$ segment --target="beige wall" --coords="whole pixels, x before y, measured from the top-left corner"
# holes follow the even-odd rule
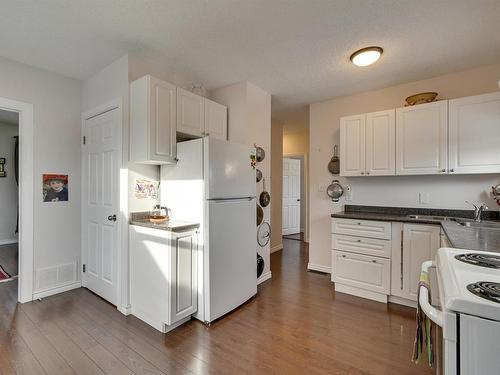
[[[310,108],[310,233],[309,266],[328,271],[330,266],[330,213],[343,210],[344,198],[337,205],[328,200],[324,189],[332,181],[332,176],[328,171],[326,166],[332,154],[333,144],[339,144],[339,119],[343,116],[401,107],[405,97],[419,92],[436,91],[441,99],[448,99],[498,91],[497,83],[500,78],[500,64],[498,64],[409,83],[312,104]],[[498,175],[483,175],[471,176],[448,175],[444,176],[408,176],[355,178],[340,178],[342,185],[351,185],[353,196],[351,204],[381,205],[414,207],[419,206],[418,192],[430,192],[430,204],[421,207],[452,208],[468,208],[464,200],[484,201],[491,207],[497,207],[488,194],[491,185],[500,182]]]
[[[273,122],[271,126],[271,177],[271,196],[273,202],[271,212],[271,225],[272,229],[271,244],[271,252],[277,251],[282,249],[282,166],[283,144],[283,127],[281,123],[277,122]]]
[[[290,154],[306,154],[309,150],[309,128],[298,131],[290,132],[284,132],[283,137],[283,155]]]

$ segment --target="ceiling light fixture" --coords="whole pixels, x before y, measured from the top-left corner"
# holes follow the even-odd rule
[[[381,47],[373,46],[371,47],[367,47],[359,50],[353,53],[350,57],[351,62],[358,66],[368,66],[374,63],[379,59],[383,52],[383,50]]]

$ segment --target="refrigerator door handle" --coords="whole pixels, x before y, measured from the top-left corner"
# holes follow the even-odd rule
[[[209,199],[207,200],[217,202],[234,201],[251,201],[257,198],[254,196],[250,196],[248,197],[229,198],[216,198]]]

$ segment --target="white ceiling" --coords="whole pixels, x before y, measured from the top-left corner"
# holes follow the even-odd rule
[[[192,0],[11,0],[2,2],[0,16],[0,55],[9,58],[75,78],[84,79],[127,52],[132,52],[148,59],[165,64],[166,68],[202,82],[208,90],[247,79],[273,94],[273,116],[282,120],[295,116],[305,104],[343,95],[433,76],[500,61],[500,0]],[[349,55],[355,50],[370,45],[378,45],[384,48],[384,54],[377,64],[367,68],[354,67],[349,61]]]
[[[18,125],[18,114],[17,112],[2,110],[0,108],[0,124],[7,124]]]

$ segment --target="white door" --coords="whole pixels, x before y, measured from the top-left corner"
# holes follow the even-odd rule
[[[181,88],[177,88],[177,131],[189,135],[199,137],[205,135],[205,123],[204,102],[204,98]]]
[[[493,93],[457,99],[449,101],[449,173],[500,173],[500,92]]]
[[[119,212],[119,174],[121,163],[121,122],[120,107],[85,120],[83,125],[84,129],[85,143],[83,147],[83,228],[82,240],[84,272],[82,276],[83,286],[91,290],[103,298],[116,305],[117,301],[118,242]]]
[[[300,177],[301,173],[300,166],[300,160],[297,159],[283,158],[283,191],[282,195],[283,199],[282,216],[282,234],[285,235],[300,233],[300,197],[301,193],[300,188]]]
[[[386,175],[395,175],[395,109],[370,113],[366,114],[366,174],[379,176]]]
[[[207,99],[205,99],[205,129],[206,135],[218,139],[227,140],[227,107],[220,104]]]
[[[440,174],[447,173],[447,139],[448,117],[448,100],[441,101],[396,109],[396,175]]]
[[[365,133],[366,115],[363,114],[340,118],[340,174],[342,176],[359,176],[365,174]]]
[[[430,260],[434,259],[440,246],[440,227],[434,225],[412,224],[404,224],[403,229],[403,246],[402,253],[403,275],[403,297],[417,301],[418,290],[418,286],[420,278],[421,266],[424,261]]]

